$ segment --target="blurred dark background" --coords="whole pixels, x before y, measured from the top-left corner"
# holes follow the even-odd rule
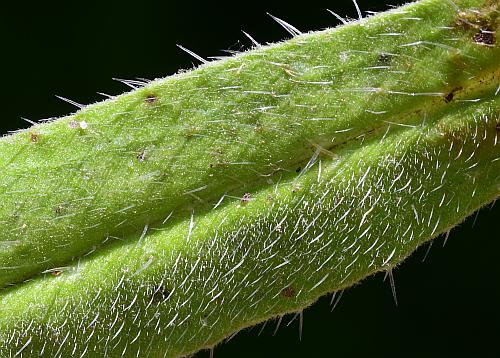
[[[196,62],[174,45],[179,43],[204,57],[223,55],[222,49],[243,50],[251,45],[241,32],[242,28],[261,43],[279,41],[289,35],[265,13],[268,12],[289,22],[303,31],[335,26],[339,23],[326,9],[354,18],[356,12],[351,0],[331,1],[312,1],[297,3],[281,1],[265,2],[250,1],[224,5],[212,2],[163,1],[151,0],[131,2],[39,2],[31,4],[20,1],[3,4],[0,13],[0,24],[2,77],[1,100],[5,111],[0,121],[0,132],[5,132],[29,126],[20,117],[36,120],[67,114],[75,110],[72,106],[57,99],[54,95],[60,95],[85,104],[103,99],[96,92],[118,94],[128,89],[123,84],[113,81],[113,77],[126,79],[163,77],[183,68],[190,68]],[[500,205],[488,207],[453,230],[445,247],[442,238],[437,239],[423,264],[422,260],[428,248],[424,247],[394,271],[399,307],[395,306],[389,285],[380,274],[345,292],[336,309],[331,313],[330,297],[323,298],[314,306],[305,310],[302,342],[298,337],[298,319],[286,326],[293,316],[285,317],[276,336],[272,336],[275,322],[269,322],[259,336],[260,326],[246,330],[215,349],[215,357],[439,357],[500,357],[500,245],[497,225],[500,212]],[[379,2],[357,0],[363,10],[380,11],[404,2],[392,0]],[[196,357],[208,357],[208,352],[202,352]]]

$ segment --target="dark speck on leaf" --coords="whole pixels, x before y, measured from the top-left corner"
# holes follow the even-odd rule
[[[249,193],[245,193],[241,199],[241,203],[244,204],[248,203],[251,199],[251,194]]]
[[[170,296],[172,292],[168,287],[164,286],[159,286],[153,295],[153,297],[154,301],[160,303],[170,298]]]
[[[146,154],[145,151],[141,151],[137,156],[137,159],[141,162],[143,162],[145,159]]]
[[[152,103],[156,102],[157,98],[155,95],[151,94],[150,94],[145,98],[145,102],[148,103]]]
[[[289,286],[285,288],[281,291],[282,296],[287,297],[285,298],[290,298],[295,297],[296,293],[295,289],[291,286]]]
[[[488,45],[490,46],[495,44],[495,36],[494,32],[488,29],[483,29],[474,35],[474,42],[481,44]]]
[[[39,135],[35,133],[31,133],[30,136],[30,141],[33,143],[37,143],[39,140]]]
[[[378,58],[379,63],[385,64],[389,64],[391,61],[391,55],[386,53],[381,53]]]

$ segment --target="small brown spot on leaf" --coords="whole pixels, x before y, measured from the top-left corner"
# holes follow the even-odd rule
[[[500,24],[500,16],[498,0],[487,0],[484,5],[482,5],[480,9],[472,9],[468,11],[460,11],[457,15],[454,26],[458,29],[473,32],[470,36],[475,43],[487,46],[493,46],[496,41],[496,30]]]
[[[63,271],[57,270],[53,270],[55,271],[51,271],[51,275],[56,276],[56,277],[61,275]]]
[[[453,101],[457,92],[463,89],[462,87],[456,87],[451,91],[443,98],[446,103],[449,103]]]
[[[241,204],[245,205],[246,204],[251,200],[251,194],[249,193],[245,193],[241,199]]]
[[[38,134],[34,133],[30,133],[30,141],[33,143],[35,143],[39,142],[40,139]]]
[[[157,96],[153,94],[148,94],[145,98],[145,102],[149,104],[155,103],[157,100]]]
[[[146,154],[145,150],[143,150],[137,155],[137,159],[141,162],[144,162],[146,155]]]
[[[286,298],[291,298],[295,297],[296,293],[296,292],[293,286],[286,286],[281,292],[282,296]]]
[[[54,211],[56,215],[61,215],[64,211],[64,207],[63,205],[59,205],[55,207]]]
[[[474,42],[485,45],[490,46],[494,45],[496,41],[495,37],[495,33],[489,29],[481,29],[480,31],[475,34],[473,38]]]

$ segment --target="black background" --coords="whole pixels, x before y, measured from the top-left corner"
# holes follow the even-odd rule
[[[103,99],[96,91],[117,95],[128,88],[110,79],[114,77],[129,79],[140,77],[152,79],[174,73],[181,68],[190,68],[196,61],[174,46],[180,44],[205,57],[223,54],[223,49],[242,50],[251,45],[239,30],[245,30],[261,43],[278,41],[287,37],[287,33],[267,16],[266,11],[284,19],[303,31],[318,29],[337,25],[338,21],[324,9],[329,8],[341,14],[356,17],[355,8],[350,0],[335,1],[281,2],[238,2],[230,5],[212,2],[197,3],[184,1],[162,2],[157,0],[137,2],[28,3],[19,1],[1,5],[0,13],[1,63],[2,79],[0,100],[4,111],[1,115],[0,126],[1,133],[29,126],[20,116],[34,120],[67,114],[76,108],[55,98],[57,94],[85,104]],[[345,292],[337,308],[332,313],[328,297],[323,298],[314,306],[305,310],[302,342],[298,337],[298,319],[286,326],[292,317],[285,317],[277,334],[273,338],[274,322],[270,322],[259,336],[260,326],[246,330],[215,349],[215,357],[459,357],[500,357],[500,319],[500,250],[498,228],[500,205],[488,207],[452,231],[447,244],[443,249],[443,237],[437,239],[423,264],[426,247],[422,248],[394,271],[399,306],[395,307],[389,285],[380,274]],[[383,10],[402,1],[357,1],[363,10]],[[207,357],[209,352],[201,352],[197,357]]]

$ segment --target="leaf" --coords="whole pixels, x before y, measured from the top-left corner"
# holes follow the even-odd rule
[[[499,196],[499,150],[497,144],[499,114],[498,3],[489,1],[461,1],[457,10],[452,3],[429,0],[340,28],[298,36],[287,42],[262,48],[176,76],[154,82],[128,94],[85,108],[73,115],[0,141],[2,204],[0,219],[9,230],[2,232],[1,284],[14,286],[2,292],[3,309],[0,318],[0,333],[5,339],[4,354],[41,352],[55,356],[87,352],[101,355],[186,354],[214,344],[240,328],[289,312],[299,311],[327,292],[340,290],[379,270],[390,270],[419,245],[454,226],[473,211]]]

